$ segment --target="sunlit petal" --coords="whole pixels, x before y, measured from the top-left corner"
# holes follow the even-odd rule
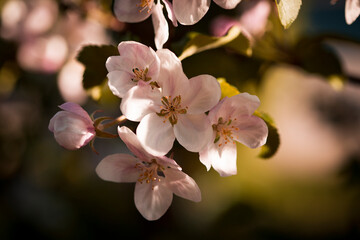
[[[173,194],[170,189],[164,186],[165,182],[160,182],[156,184],[146,183],[141,183],[137,182],[135,187],[135,191],[134,198],[136,207],[143,217],[148,220],[156,220],[163,216],[167,210],[170,206],[173,198]]]

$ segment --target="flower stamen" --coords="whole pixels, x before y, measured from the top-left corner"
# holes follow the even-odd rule
[[[147,12],[148,14],[151,10],[151,8],[152,0],[141,0],[139,4],[135,5],[140,8],[142,9],[139,9],[139,13],[140,13],[146,9],[147,7]]]
[[[145,183],[147,184],[151,183],[155,184],[161,181],[161,178],[165,178],[164,172],[165,168],[161,165],[157,163],[157,162],[154,158],[150,163],[148,162],[144,162],[135,164],[135,168],[140,169],[141,171],[137,181],[141,184]],[[152,189],[154,189],[154,185],[153,184]]]
[[[165,118],[163,122],[165,123],[168,119],[172,126],[173,126],[177,123],[178,119],[178,114],[186,114],[187,112],[187,108],[189,107],[182,108],[181,103],[181,96],[179,95],[180,96],[176,96],[173,100],[171,96],[168,96],[162,97],[161,101],[163,105],[160,111],[157,115]]]
[[[240,130],[232,124],[238,119],[230,119],[226,121],[225,122],[221,116],[218,120],[218,123],[213,125],[212,128],[213,126],[214,131],[216,131],[216,136],[214,142],[214,143],[218,143],[218,147],[220,147],[229,143],[231,143],[235,144],[235,140],[233,136],[233,132]]]
[[[147,82],[151,80],[151,77],[147,77],[148,72],[149,70],[148,68],[142,69],[137,68],[133,68],[132,71],[134,74],[134,78],[133,76],[132,81],[137,82],[141,80]]]

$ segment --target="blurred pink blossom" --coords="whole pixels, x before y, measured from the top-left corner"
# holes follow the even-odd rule
[[[260,38],[265,32],[269,14],[270,14],[271,8],[269,1],[265,0],[254,0],[250,1],[245,1],[241,4],[241,8],[245,11],[237,18],[233,18],[226,16],[220,16],[215,19],[214,20],[211,25],[211,31],[213,35],[219,37],[225,35],[232,26],[237,26],[243,29],[243,33],[250,39],[255,38]]]

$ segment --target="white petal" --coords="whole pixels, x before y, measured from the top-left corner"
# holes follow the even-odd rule
[[[209,75],[201,75],[194,77],[189,80],[190,86],[183,95],[182,93],[183,104],[188,107],[188,114],[197,114],[204,113],[209,110],[213,107],[219,102],[221,95],[221,91],[220,86],[217,80],[213,76]]]
[[[173,129],[169,121],[164,122],[164,117],[160,117],[155,113],[150,113],[143,118],[137,128],[136,132],[139,140],[142,145],[146,151],[155,156],[164,156],[169,152],[173,145],[175,138],[174,134]]]
[[[184,147],[189,151],[194,152],[198,152],[208,143],[212,136],[213,132],[212,126],[210,124],[205,114],[192,115],[186,114],[183,116],[178,114],[178,122],[174,126],[174,131],[176,138],[180,144]]]
[[[136,22],[140,22],[144,20],[150,16],[152,12],[147,9],[142,10],[144,11],[140,11],[141,9],[142,8],[137,5],[141,2],[140,1],[132,0],[115,0],[114,5],[114,11],[115,15],[119,21],[132,23]]]
[[[106,63],[106,67],[108,71],[108,72],[120,70],[125,71],[129,73],[131,73],[133,66],[134,68],[135,62],[135,58],[129,57],[125,55],[123,56],[112,56],[107,59]]]
[[[360,14],[360,0],[346,0],[345,11],[345,15],[346,23],[349,25],[353,23],[358,17]]]
[[[184,25],[191,25],[196,23],[205,15],[209,8],[211,1],[212,0],[173,0],[173,7],[175,14],[176,17],[179,22]]]
[[[224,98],[221,103],[221,106],[216,108],[216,112],[212,112],[214,111],[212,109],[208,116],[212,119],[216,118],[216,122],[219,117],[221,117],[224,119],[227,119],[245,115],[245,116],[249,116],[253,114],[255,110],[259,107],[260,103],[260,101],[258,97],[254,95],[251,95],[247,93],[242,93],[237,95],[236,95],[229,98]]]
[[[213,142],[214,141],[212,141],[208,143],[208,145],[203,148],[199,153],[199,159],[202,164],[206,166],[207,171],[209,171],[213,162],[218,161],[220,158],[218,148],[216,148]]]
[[[114,154],[106,157],[100,161],[96,168],[96,172],[98,176],[102,179],[106,181],[117,182],[135,182],[138,180],[140,173],[139,169],[135,168],[136,163],[141,162],[136,158],[127,154]]]
[[[172,22],[175,27],[177,27],[178,23],[177,25],[177,20],[175,14],[171,3],[167,0],[163,0],[163,2],[166,8],[167,14],[168,12],[168,17]]]
[[[135,204],[138,210],[145,219],[150,220],[155,220],[159,219],[163,215],[164,215],[167,210],[170,206],[172,201],[173,195],[170,189],[167,188],[164,182],[160,182],[155,185],[146,183],[136,183],[134,196]]]
[[[266,124],[261,118],[254,116],[245,116],[241,117],[241,116],[235,121],[234,126],[238,128],[238,130],[234,132],[233,137],[234,135],[235,140],[251,148],[256,148],[265,144],[267,139],[268,133],[268,129]]]
[[[160,110],[158,104],[161,103],[160,97],[161,98],[159,90],[156,88],[152,89],[151,85],[142,85],[139,83],[138,85],[130,89],[123,98],[120,107],[121,110],[127,119],[138,122],[146,115],[153,112]]]
[[[214,0],[215,3],[221,7],[225,9],[232,9],[236,7],[241,1],[242,0]]]
[[[201,201],[201,192],[198,186],[194,180],[189,176],[181,171],[180,171],[176,169],[169,168],[164,171],[165,176],[165,180],[168,186],[172,191],[172,192],[178,196],[192,201],[197,202]]]
[[[188,89],[189,81],[185,74],[184,74],[181,62],[174,53],[167,49],[161,49],[156,52],[160,60],[161,64],[159,77],[157,81],[162,88],[163,96],[177,96],[178,93],[186,91]]]
[[[167,21],[163,13],[163,6],[159,3],[155,5],[154,6],[152,15],[152,19],[155,35],[155,45],[157,49],[162,49],[164,44],[168,40],[169,36],[169,29]]]
[[[114,95],[120,97],[118,98],[123,98],[126,94],[132,87],[136,86],[136,83],[131,80],[132,76],[127,72],[123,71],[112,71],[107,74],[108,80],[108,84],[109,88]]]
[[[140,43],[133,41],[123,41],[118,45],[118,49],[121,57],[122,56],[130,62],[122,64],[128,67],[131,62],[132,65],[130,69],[126,69],[130,72],[132,72],[132,69],[135,68],[144,69],[148,67],[149,71],[147,75],[154,78],[157,78],[160,65],[160,62],[155,52],[152,48]]]
[[[144,161],[150,162],[150,160],[154,157],[147,153],[140,143],[136,135],[130,129],[125,126],[121,126],[123,127],[118,127],[118,133],[123,142],[124,142],[131,152],[135,155],[140,159]]]
[[[237,153],[236,144],[230,143],[229,144],[229,145],[223,147],[221,153],[220,157],[214,161],[212,163],[213,168],[223,177],[229,176],[238,174],[237,173],[237,165],[236,167]],[[215,143],[214,145],[213,143],[214,147],[216,147]]]

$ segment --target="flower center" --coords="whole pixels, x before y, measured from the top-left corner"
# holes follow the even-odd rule
[[[218,120],[218,123],[213,125],[213,128],[216,132],[216,136],[214,142],[214,143],[218,143],[219,148],[220,147],[224,144],[232,143],[235,144],[235,141],[233,135],[233,131],[237,131],[240,129],[232,125],[232,123],[237,120],[236,118],[227,120],[225,122],[221,116]]]
[[[141,12],[145,10],[147,8],[148,8],[147,12],[148,14],[151,10],[152,5],[151,7],[153,1],[151,0],[141,0],[139,4],[135,5],[140,8],[139,12]]]
[[[186,114],[187,112],[187,108],[189,107],[182,108],[181,103],[181,96],[179,95],[180,96],[176,96],[173,100],[171,96],[168,96],[162,97],[161,101],[163,105],[162,107],[161,105],[161,111],[156,115],[163,117],[165,117],[164,124],[168,119],[172,126],[176,124],[178,120],[178,114]]]
[[[151,183],[156,183],[161,181],[162,180],[160,179],[165,177],[164,172],[165,168],[161,165],[157,163],[156,159],[152,159],[150,163],[148,162],[136,163],[135,168],[139,169],[142,171],[137,181],[141,184],[144,183],[148,184]]]
[[[147,78],[148,68],[142,69],[137,68],[133,68],[132,71],[134,75],[134,78],[133,76],[132,81],[137,82],[141,80],[145,81],[146,82],[151,80],[150,76],[149,78],[148,76]]]
[[[160,88],[156,81],[151,81],[152,78],[147,76],[149,70],[148,68],[142,69],[137,68],[133,68],[132,70],[133,74],[133,78],[131,80],[136,83],[140,81],[141,80],[145,82],[148,82],[151,87],[154,88]]]

